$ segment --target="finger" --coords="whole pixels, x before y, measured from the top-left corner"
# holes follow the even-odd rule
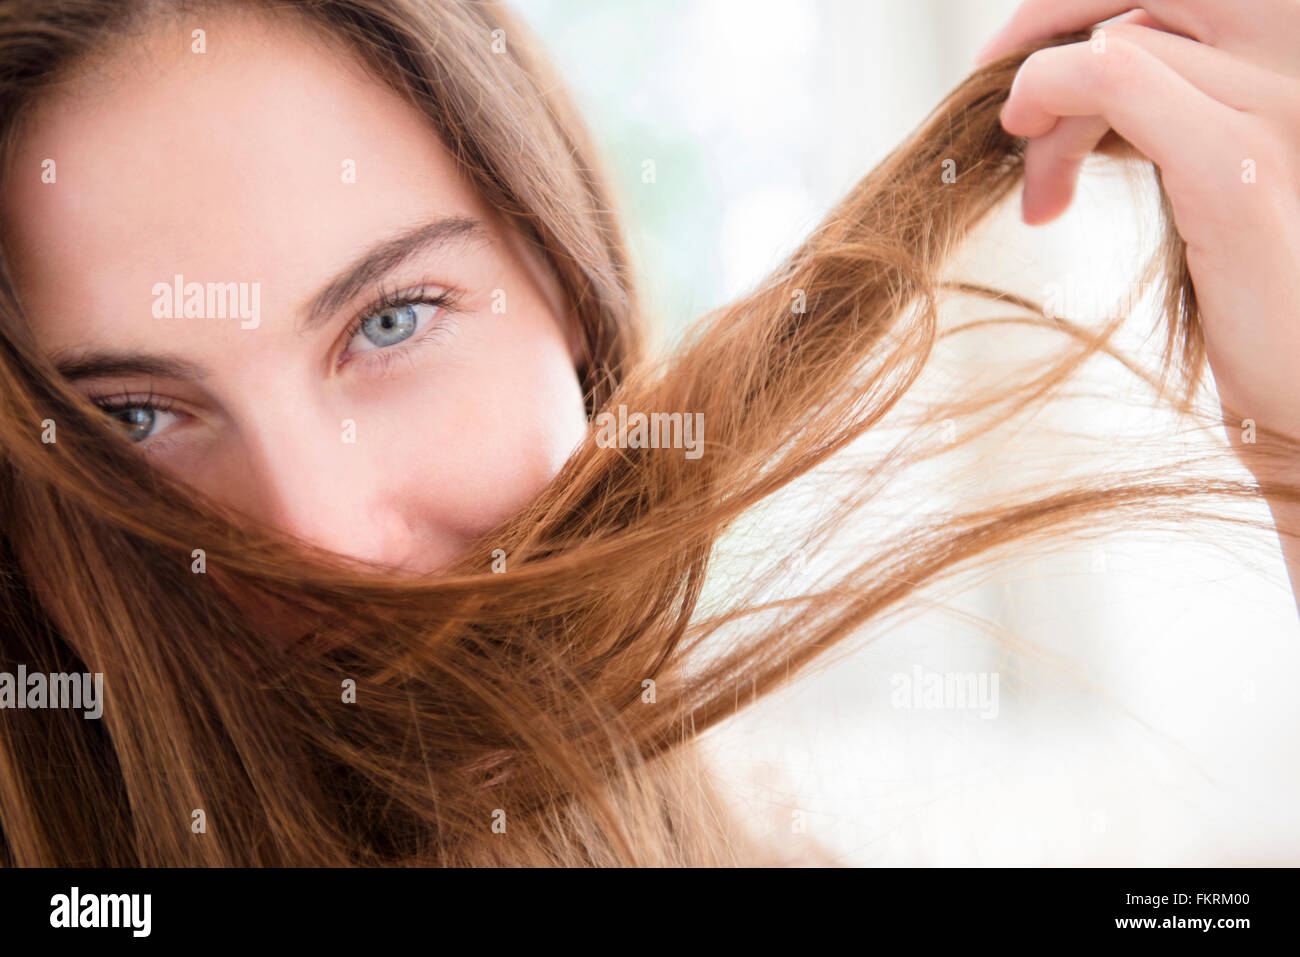
[[[1105,119],[1097,117],[1067,117],[1059,120],[1049,133],[1029,140],[1025,152],[1022,197],[1022,218],[1028,225],[1041,225],[1052,221],[1068,209],[1074,197],[1084,161],[1093,153],[1121,160],[1146,159],[1130,144],[1112,130]]]
[[[1091,116],[1074,116],[1060,119],[1050,132],[1030,140],[1026,149],[1024,163],[1024,183],[1022,195],[1022,219],[1030,225],[1039,225],[1052,221],[1065,211],[1071,203],[1083,163],[1111,129],[1106,118]]]
[[[1156,56],[1207,95],[1236,109],[1246,110],[1283,104],[1288,91],[1295,96],[1291,81],[1186,38],[1141,27],[1126,25],[1112,28],[1108,38],[1136,44]],[[1083,162],[1105,137],[1110,125],[1101,117],[1075,117],[1060,118],[1047,133],[1030,140],[1026,151],[1022,214],[1026,223],[1041,224],[1053,220],[1070,205]],[[1085,45],[1094,55],[1105,56],[1106,46],[1098,46],[1095,37]]]
[[[1265,66],[1292,75],[1300,75],[1300,45],[1295,41],[1300,28],[1300,4],[1293,0],[1253,0],[1228,4],[1220,0],[1142,0],[1141,6],[1156,25],[1218,48],[1250,57]],[[1137,0],[1025,0],[1006,23],[977,55],[976,62],[981,65],[1032,42],[1088,28],[1116,16],[1133,11]]]
[[[1168,179],[1217,182],[1237,165],[1224,151],[1240,129],[1243,115],[1205,93],[1157,57],[1137,44],[1118,40],[1109,44],[1105,55],[1094,54],[1085,42],[1041,50],[1030,57],[1017,75],[1002,113],[1003,128],[1014,135],[1036,137],[1049,133],[1063,117],[1095,117],[1101,119],[1159,166]],[[1070,146],[1070,133],[1061,133],[1061,140]]]

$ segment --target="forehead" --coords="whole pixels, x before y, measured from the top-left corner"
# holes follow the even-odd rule
[[[30,115],[9,167],[2,198],[5,241],[20,289],[33,313],[90,314],[102,307],[148,315],[152,285],[179,272],[198,280],[261,281],[286,303],[309,296],[331,267],[349,262],[361,245],[422,220],[460,214],[495,223],[426,120],[398,94],[365,72],[348,48],[289,19],[223,11],[220,15],[161,23],[122,43],[47,94]],[[206,52],[193,52],[193,29],[204,29]],[[53,160],[54,183],[41,180]]]

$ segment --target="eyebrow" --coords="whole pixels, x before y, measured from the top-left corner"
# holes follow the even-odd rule
[[[424,223],[371,247],[325,286],[308,304],[300,332],[312,331],[373,282],[415,256],[452,243],[481,242],[490,244],[490,238],[481,221],[466,216],[452,216]]]
[[[189,361],[163,356],[134,352],[97,351],[63,359],[55,359],[56,370],[68,380],[144,375],[178,379],[201,379],[208,374],[205,368]]]

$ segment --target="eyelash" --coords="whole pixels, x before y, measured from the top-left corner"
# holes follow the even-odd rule
[[[146,397],[142,400],[138,398],[138,394],[122,388],[121,392],[109,393],[88,392],[88,398],[95,405],[104,411],[109,413],[128,408],[146,408],[154,411],[165,412],[170,411],[175,402],[172,398],[155,394],[151,389]]]

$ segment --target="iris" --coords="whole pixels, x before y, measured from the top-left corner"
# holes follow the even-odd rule
[[[378,347],[389,346],[408,338],[417,328],[417,318],[415,305],[410,303],[387,308],[364,319],[359,329],[371,343]]]

